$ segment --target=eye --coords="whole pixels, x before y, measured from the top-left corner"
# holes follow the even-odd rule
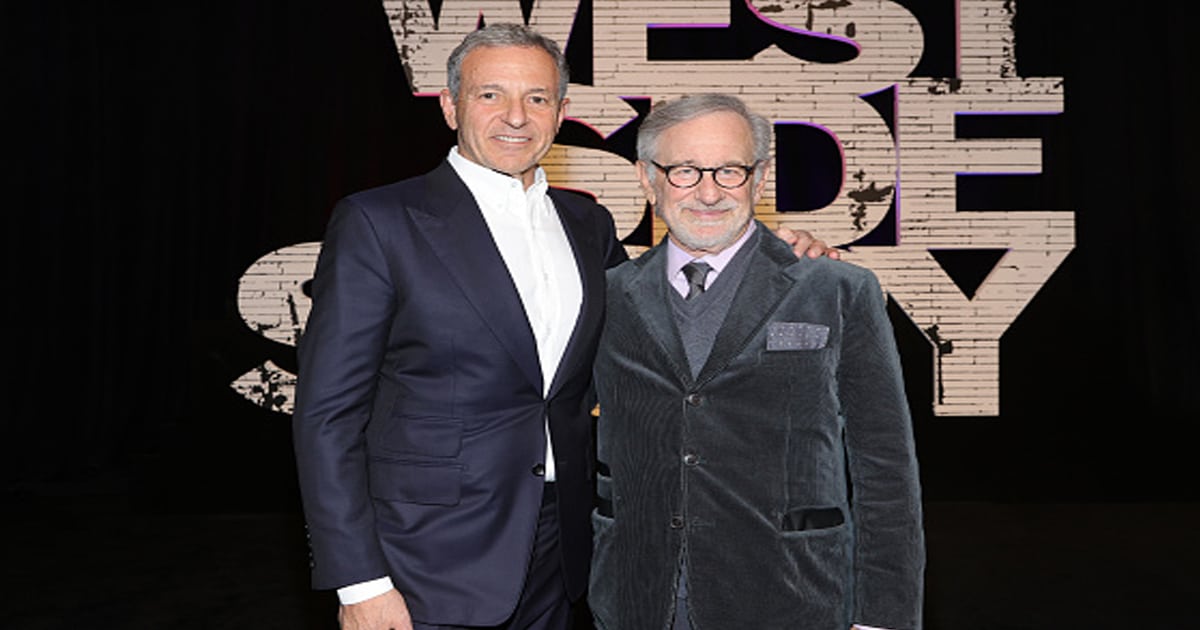
[[[745,172],[741,167],[735,166],[726,166],[718,169],[716,173],[718,177],[731,179],[739,177]]]
[[[547,97],[539,95],[532,95],[529,100],[532,104],[539,105],[546,105],[550,103],[549,99]]]
[[[684,165],[680,166],[674,166],[671,170],[671,174],[681,178],[690,178],[698,176],[699,172],[695,167]]]
[[[490,91],[485,92],[481,92],[477,97],[481,100],[495,100],[499,97],[498,93]]]

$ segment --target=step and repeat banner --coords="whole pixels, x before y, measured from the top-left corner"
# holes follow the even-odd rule
[[[1021,76],[1017,16],[1023,3],[1010,0],[960,0],[953,2],[702,0],[382,0],[404,79],[416,102],[432,107],[445,83],[445,61],[451,49],[482,22],[525,22],[560,42],[572,68],[569,117],[543,165],[554,186],[588,192],[611,210],[626,247],[634,257],[661,238],[664,231],[640,194],[633,166],[636,127],[654,102],[696,92],[734,93],[774,122],[774,170],[757,214],[766,224],[805,229],[843,249],[843,259],[873,269],[893,303],[929,344],[932,415],[989,418],[1000,415],[1001,338],[1075,246],[1075,209],[1056,195],[1046,159],[1048,139],[1061,130],[1066,112],[1062,76]],[[269,340],[294,347],[311,306],[308,288],[321,242],[298,242],[263,253],[237,280],[236,308],[247,327]],[[250,404],[288,415],[292,411],[295,374],[269,356],[229,385]]]

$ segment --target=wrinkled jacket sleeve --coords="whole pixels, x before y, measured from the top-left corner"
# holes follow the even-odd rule
[[[293,434],[299,479],[312,556],[314,589],[334,588],[388,575],[387,566],[377,541],[372,504],[369,497],[364,432],[368,422],[396,297],[396,289],[391,282],[380,243],[369,217],[351,201],[344,200],[334,209],[318,261],[313,283],[313,307],[298,347],[299,363],[296,406],[293,421]]]
[[[883,295],[875,275],[867,273],[856,292],[846,315],[843,356],[840,361],[839,396],[844,414],[855,539],[854,576],[855,591],[853,619],[857,624],[898,629],[920,628],[925,558],[918,471],[909,409],[903,387],[901,367],[892,328],[887,317]]]

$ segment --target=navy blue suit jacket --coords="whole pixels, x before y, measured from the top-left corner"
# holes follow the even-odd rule
[[[334,588],[390,574],[417,622],[462,625],[492,625],[502,622],[516,606],[529,560],[544,482],[535,471],[545,456],[544,420],[548,417],[556,460],[563,564],[569,595],[579,597],[586,586],[591,544],[589,516],[592,492],[591,371],[604,311],[604,269],[626,259],[607,210],[586,198],[552,189],[550,193],[572,247],[583,288],[581,311],[548,395],[544,396],[535,340],[516,289],[472,195],[447,162],[428,174],[349,196],[338,204],[330,220],[313,283],[313,308],[301,341],[294,432],[299,477],[312,552],[314,588]]]

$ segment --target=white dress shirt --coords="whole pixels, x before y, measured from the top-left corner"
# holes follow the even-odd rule
[[[543,380],[543,395],[547,394],[576,323],[582,303],[582,284],[572,248],[547,191],[548,186],[543,168],[537,167],[534,183],[526,190],[520,180],[492,170],[463,158],[454,146],[446,159],[473,195],[516,288],[535,338]],[[356,603],[384,593],[394,587],[389,577],[338,588],[338,596],[342,604]],[[544,428],[546,434],[545,481],[553,481],[557,478],[548,424]]]

